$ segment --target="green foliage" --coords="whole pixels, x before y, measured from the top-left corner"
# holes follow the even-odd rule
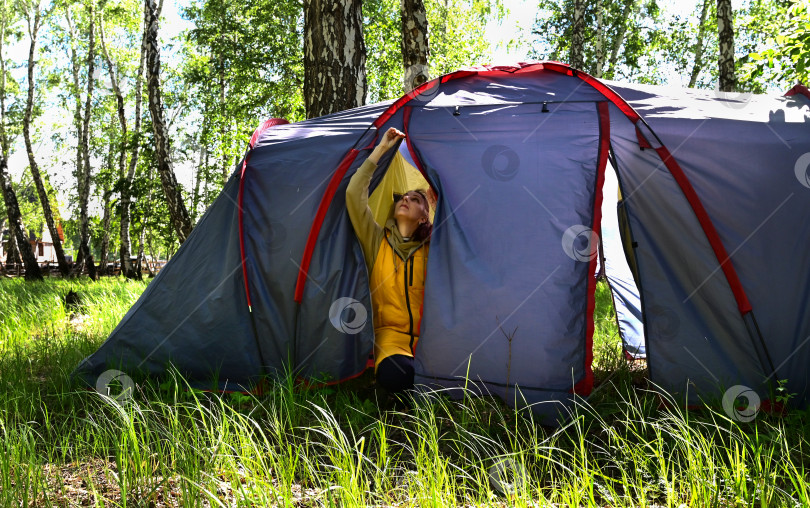
[[[605,78],[655,84],[669,83],[687,86],[693,73],[696,77],[694,86],[700,88],[716,88],[718,80],[716,2],[709,0],[705,22],[700,23],[703,1],[698,1],[690,13],[682,14],[673,9],[672,5],[651,0],[601,0],[597,2],[586,2],[585,21],[585,72]],[[780,67],[780,57],[774,48],[774,34],[795,33],[796,44],[801,38],[803,11],[799,8],[795,19],[786,16],[785,0],[746,0],[734,12],[736,64],[739,88],[762,93],[772,85],[767,78],[780,79],[788,75],[768,73],[768,61],[777,62],[770,67]],[[573,0],[542,0],[534,32],[538,46],[533,53],[534,58],[568,61],[572,24]],[[597,42],[601,42],[605,52],[604,65],[599,65]],[[618,43],[622,44],[614,62],[610,57],[612,48]],[[602,13],[601,30],[597,14],[599,8]],[[801,0],[793,0],[794,6],[800,4]],[[751,58],[760,63],[752,65]],[[696,56],[703,52],[699,62]]]
[[[400,13],[398,0],[365,0],[362,5],[364,21],[363,31],[367,54],[366,67],[367,72],[368,102],[373,103],[400,97],[403,93],[403,61],[401,53]]]
[[[96,262],[104,266],[109,262],[118,259],[119,222],[120,216],[116,209],[117,200],[115,196],[119,195],[124,176],[119,174],[117,165],[120,141],[121,142],[117,119],[110,117],[107,122],[106,128],[100,130],[105,139],[98,145],[98,157],[101,162],[94,176],[95,186],[94,193],[101,206],[101,214],[90,217],[91,244]],[[105,235],[108,241],[107,254],[108,259],[101,259],[101,245]],[[105,230],[104,221],[104,205],[109,206],[109,227]],[[102,145],[106,141],[106,148]]]
[[[22,133],[22,124],[24,113],[24,102],[21,98],[23,93],[19,84],[14,78],[11,69],[15,64],[6,59],[5,64],[6,68],[5,75],[5,87],[0,93],[3,93],[6,109],[2,127],[8,143],[9,147],[0,147],[7,158],[10,154],[5,151],[12,146],[14,142]]]
[[[668,65],[680,76],[684,86],[689,83],[693,72],[696,73],[694,86],[698,88],[715,88],[718,78],[717,56],[719,51],[718,42],[718,33],[716,19],[716,4],[715,0],[710,0],[703,26],[700,21],[703,2],[698,2],[690,14],[684,15],[675,14],[667,17],[666,22],[667,30],[658,40],[660,49],[662,54],[661,63]],[[697,62],[697,54],[702,51],[702,62]],[[662,76],[659,82],[667,82],[667,78]],[[698,45],[702,34],[702,45]]]
[[[137,239],[143,229],[147,230],[145,254],[150,255],[150,246],[154,252],[155,256],[160,257],[165,253],[173,252],[178,244],[173,227],[167,219],[169,215],[168,206],[164,197],[161,181],[157,175],[153,133],[150,119],[144,123],[144,135],[141,140],[141,154],[139,160],[139,167],[132,185],[132,193],[139,198],[131,203],[131,231],[133,255],[137,253]]]
[[[36,238],[42,238],[47,228],[46,224],[35,185],[29,171],[23,172],[19,181],[12,180],[12,184],[15,188],[19,206],[23,219],[23,224],[26,236],[33,234]],[[58,206],[58,196],[55,190],[50,184],[48,179],[44,177],[43,182],[53,207]]]
[[[769,86],[785,91],[798,82],[807,84],[810,80],[810,6],[803,0],[765,2],[770,8],[754,12],[752,18],[762,36],[767,38],[765,44],[750,49],[749,61],[743,64],[745,79],[757,84],[756,89],[762,89]],[[768,12],[766,17],[762,11]]]
[[[656,1],[626,0],[603,0],[599,2],[585,2],[585,66],[583,70],[593,75],[613,79],[640,79],[648,82],[657,57],[657,50],[663,34],[661,11]],[[532,53],[535,58],[568,62],[572,36],[574,0],[541,0],[539,7],[540,12],[533,31],[539,47]],[[616,58],[612,58],[614,50]]]
[[[227,0],[200,0],[185,10],[185,16],[196,25],[188,34],[184,50],[189,58],[184,68],[184,77],[201,92],[210,91],[201,101],[211,107],[209,113],[223,115],[237,115],[250,118],[252,122],[264,116],[288,117],[292,122],[303,118],[302,99],[299,94],[302,52],[301,45],[302,20],[299,2],[292,1],[275,1],[255,2],[248,5]],[[225,104],[214,104],[223,90],[225,95]]]
[[[195,143],[207,146],[211,162],[203,172],[207,184],[220,189],[225,175],[230,173],[236,158],[259,123],[265,118],[280,117],[295,121],[305,118],[302,93],[303,80],[302,45],[303,18],[300,3],[293,0],[264,0],[247,4],[230,0],[198,0],[184,10],[185,15],[195,26],[187,33],[183,46],[182,80],[190,87],[185,100],[202,114],[202,124]]]
[[[491,20],[500,21],[506,13],[500,0],[474,0],[470,2],[455,0],[451,1],[426,1],[429,22],[433,26],[429,33],[431,53],[430,68],[434,77],[465,67],[488,64],[491,56],[489,45],[485,38],[486,25]]]
[[[476,0],[472,1],[452,0],[426,0],[425,5],[428,19],[429,71],[431,79],[463,67],[490,63],[491,49],[485,37],[485,29],[488,22],[504,19],[505,11],[501,0]],[[409,90],[403,90],[403,61],[401,53],[401,37],[400,4],[399,0],[368,0],[363,2],[364,32],[367,54],[368,102],[372,103],[400,97]]]

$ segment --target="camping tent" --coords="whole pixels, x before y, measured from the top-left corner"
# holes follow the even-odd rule
[[[77,368],[91,382],[108,367],[159,375],[171,363],[193,381],[216,382],[221,390],[252,385],[261,375],[291,371],[305,379],[335,383],[364,371],[373,343],[368,275],[345,208],[345,187],[382,132],[392,125],[408,133],[405,143],[379,163],[382,169],[405,153],[438,194],[425,293],[421,338],[416,353],[416,383],[456,388],[474,380],[481,389],[550,414],[577,395],[588,395],[593,387],[592,348],[596,247],[600,232],[605,171],[614,167],[619,181],[624,250],[637,283],[650,380],[691,403],[719,397],[731,386],[743,384],[765,401],[774,382],[782,379],[797,401],[806,402],[810,353],[810,250],[805,247],[810,234],[810,104],[806,88],[787,98],[603,82],[557,62],[465,69],[429,81],[396,101],[371,105],[289,125],[268,120],[254,133],[244,159],[193,232],[98,351]],[[372,179],[372,191],[380,184],[381,168]],[[604,197],[615,207],[614,194]]]

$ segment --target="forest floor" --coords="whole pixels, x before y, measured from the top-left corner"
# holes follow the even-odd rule
[[[543,426],[532,411],[510,408],[497,397],[432,391],[402,403],[390,400],[374,388],[371,371],[354,381],[333,387],[307,388],[290,379],[275,381],[262,395],[226,394],[192,389],[176,374],[157,381],[137,380],[132,398],[106,397],[70,376],[80,361],[98,348],[147,285],[114,277],[94,283],[85,278],[28,283],[20,279],[0,279],[0,506],[221,507],[242,506],[604,506],[729,507],[810,505],[809,412],[794,409],[781,413],[759,411],[750,419],[727,413],[718,404],[688,411],[649,381],[644,361],[627,362],[620,345],[609,292],[603,283],[598,284],[594,342],[595,389],[588,400],[578,400],[561,426]],[[65,297],[71,290],[79,295],[79,303],[65,306]]]

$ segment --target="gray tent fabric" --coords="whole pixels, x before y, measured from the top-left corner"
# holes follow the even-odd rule
[[[164,373],[171,364],[198,386],[248,390],[264,375],[283,375],[290,371],[303,371],[307,376],[322,380],[354,374],[363,367],[373,345],[373,330],[369,326],[349,336],[333,326],[328,317],[329,305],[313,323],[321,329],[302,337],[296,334],[298,311],[292,295],[303,246],[323,189],[346,150],[369,130],[369,124],[385,110],[388,104],[379,104],[290,125],[280,125],[267,130],[249,154],[244,183],[243,209],[246,269],[252,304],[252,313],[246,299],[239,240],[239,195],[241,162],[223,190],[174,257],[156,277],[100,349],[77,366],[76,372],[94,386],[96,377],[109,368],[157,375]],[[360,249],[352,240],[351,226],[345,216],[343,230],[343,252],[330,261],[340,269],[354,259],[344,279],[323,286],[334,302],[338,295],[360,301],[370,309],[367,279]],[[344,341],[355,351],[346,356]],[[316,348],[322,341],[327,347]],[[335,213],[340,220],[345,214]]]
[[[785,379],[787,391],[805,404],[808,396],[807,364],[810,359],[810,314],[806,305],[810,275],[810,255],[804,245],[810,233],[810,225],[807,221],[810,192],[805,154],[810,153],[810,109],[805,96],[778,97],[691,90],[674,90],[638,85],[629,86],[612,83],[614,90],[629,101],[672,152],[697,192],[730,255],[752,307],[775,372],[760,357],[726,285],[692,218],[677,202],[679,196],[668,175],[655,166],[654,158],[633,148],[635,134],[624,129],[622,141],[614,141],[631,217],[633,232],[636,239],[645,315],[651,380],[677,393],[689,393],[689,402],[698,403],[701,395],[724,393],[717,388],[743,384],[767,400],[772,382]]]
[[[238,180],[231,179],[182,247],[160,272],[98,350],[76,368],[95,387],[95,378],[108,369],[117,369],[132,375],[143,373],[151,374],[163,372],[172,364],[190,379],[206,381],[206,386],[216,386],[225,389],[237,389],[257,381],[262,373],[256,342],[252,330],[241,277],[241,262],[236,224]]]
[[[325,219],[322,236],[317,244],[306,293],[299,306],[292,297],[307,236],[332,173],[340,164],[345,154],[368,130],[369,125],[385,108],[384,104],[307,121],[295,126],[277,126],[266,131],[250,154],[245,172],[243,207],[248,285],[252,299],[257,337],[270,354],[265,358],[271,370],[297,373],[309,379],[328,382],[355,374],[364,367],[373,344],[373,328],[368,326],[346,333],[328,318],[331,305],[340,299],[361,302],[364,308],[371,309],[368,281],[361,250],[354,239],[351,225],[341,205],[335,204]],[[349,180],[344,179],[341,192],[335,193],[339,200]],[[354,169],[363,161],[355,160]]]
[[[512,105],[508,115],[501,106],[466,108],[457,117],[442,108],[415,108],[409,131],[412,143],[441,196],[428,264],[422,335],[416,357],[416,382],[447,387],[465,386],[468,375],[484,389],[511,401],[524,399],[529,404],[569,400],[575,384],[585,378],[586,328],[590,256],[580,260],[571,255],[575,245],[563,246],[564,233],[571,227],[592,225],[599,137],[597,112],[594,102],[556,104],[552,113],[543,113],[541,104]],[[446,146],[459,147],[450,152]],[[520,394],[512,391],[517,384]]]
[[[419,342],[416,352],[416,383],[458,394],[461,387],[492,394],[548,417],[550,421],[593,388],[592,362],[595,249],[604,206],[615,206],[615,192],[603,195],[604,173],[610,148],[633,238],[640,287],[613,287],[641,310],[643,329],[623,327],[624,342],[647,354],[652,381],[693,404],[721,398],[728,387],[744,384],[766,401],[775,382],[782,380],[800,405],[807,401],[810,319],[807,307],[810,255],[802,245],[809,235],[807,166],[810,161],[810,105],[805,97],[728,97],[718,93],[601,82],[561,64],[548,62],[468,69],[432,80],[399,100],[258,131],[245,159],[187,241],[100,348],[76,369],[91,384],[105,369],[138,370],[159,377],[171,364],[195,382],[250,388],[264,375],[292,374],[313,382],[338,382],[364,372],[374,342],[368,274],[345,208],[345,186],[384,130],[393,125],[408,134],[405,151],[438,193]],[[380,163],[371,184],[377,186],[393,153]],[[608,266],[624,252],[610,252]]]
[[[758,379],[765,379],[764,371],[756,360],[756,354],[728,283],[718,268],[718,261],[696,217],[671,174],[656,167],[660,158],[652,151],[639,152],[634,129],[622,129],[618,127],[613,130],[617,160],[623,175],[623,192],[634,238],[638,245],[636,253],[642,286],[643,309],[648,322],[646,328],[650,374],[653,381],[678,394],[686,394],[687,387],[679,384],[680,380],[687,380],[704,393],[715,393],[719,382],[725,388],[738,384],[750,386]],[[681,323],[676,333],[653,324],[663,320],[668,327],[673,319]],[[690,298],[690,294],[698,286],[699,293]]]

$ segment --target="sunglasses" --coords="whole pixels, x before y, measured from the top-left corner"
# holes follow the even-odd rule
[[[428,206],[428,200],[426,194],[422,191],[418,190],[414,190],[404,194],[394,192],[393,195],[394,202],[396,203],[403,199],[406,195],[412,197],[413,199],[416,195],[420,196],[422,204],[425,206]]]

